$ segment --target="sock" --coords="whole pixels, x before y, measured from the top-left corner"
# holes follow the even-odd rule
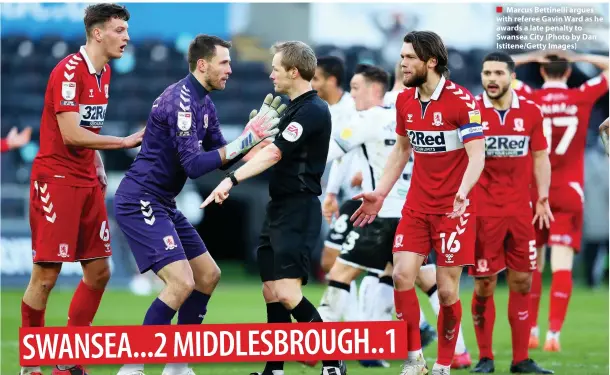
[[[350,298],[350,284],[343,283],[338,281],[330,280],[320,303],[318,311],[321,321],[339,322],[345,314]],[[294,318],[299,321],[297,317]]]
[[[513,357],[513,364],[520,362],[529,358],[528,348],[529,338],[529,318],[528,314],[529,306],[529,293],[521,293],[510,291],[509,293],[508,308],[508,317],[511,329]]]
[[[45,321],[45,309],[39,310],[34,309],[28,305],[23,301],[22,301],[21,305],[21,309],[22,327],[44,327]]]
[[[457,338],[460,328],[460,323],[462,315],[462,310],[461,301],[459,300],[450,306],[441,306],[439,314],[439,318],[437,324],[437,328],[439,333],[438,338],[438,354],[437,363],[444,366],[450,366],[454,355]]]
[[[572,291],[572,272],[569,270],[561,270],[553,273],[552,277],[549,316],[549,330],[552,332],[560,332],[567,313],[568,306]]]
[[[164,302],[157,297],[152,303],[147,312],[144,319],[143,325],[170,325],[172,320],[176,313],[176,311],[170,307]]]
[[[178,310],[178,324],[201,324],[207,311],[207,305],[211,296],[194,289],[190,295]]]
[[[392,314],[394,307],[394,290],[393,281],[391,276],[384,276],[379,279],[379,282],[374,290],[374,297],[371,304],[372,316],[370,320],[379,321],[392,321],[393,317]]]
[[[537,323],[539,312],[540,301],[542,290],[542,274],[538,270],[534,270],[532,277],[532,283],[530,291],[529,319],[530,328],[534,328],[537,327]]]
[[[414,288],[406,291],[395,291],[394,296],[397,315],[397,318],[406,322],[407,326],[407,348],[410,353],[421,349],[421,340],[419,326],[419,312],[420,308],[416,292]]]
[[[438,317],[440,309],[440,303],[438,298],[437,285],[435,284],[426,292],[429,298],[429,303],[430,301],[431,306],[437,317]]]
[[[86,284],[81,280],[75,291],[69,307],[68,316],[68,326],[90,326],[99,307],[104,291],[104,289],[94,289]]]
[[[349,292],[349,297],[346,303],[346,307],[343,311],[343,315],[342,317],[344,321],[358,321],[360,317],[360,311],[361,311],[358,294],[359,294],[358,287],[355,280],[351,282]]]
[[[421,328],[428,323],[427,322],[423,311],[420,307],[420,328]]]
[[[324,322],[313,304],[304,296],[301,300],[297,305],[291,312],[292,316],[299,322]],[[339,361],[333,360],[323,360],[323,367],[339,367]]]
[[[377,286],[379,282],[379,278],[377,274],[369,272],[362,280],[358,292],[358,297],[359,313],[358,320],[363,321],[369,321],[374,320],[374,314],[373,303],[375,299],[375,293]]]
[[[471,309],[474,327],[477,343],[479,350],[479,359],[486,358],[493,359],[492,342],[493,331],[495,320],[495,305],[493,296],[487,297],[477,296],[475,292],[473,294]]]
[[[267,323],[292,323],[290,312],[279,302],[273,302],[271,303],[267,303]],[[284,362],[278,362],[267,362],[265,366],[264,373],[270,374],[275,370],[283,370]]]

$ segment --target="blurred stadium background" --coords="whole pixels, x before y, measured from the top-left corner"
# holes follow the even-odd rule
[[[481,92],[480,73],[482,56],[496,48],[496,21],[495,4],[442,4],[442,13],[438,4],[269,3],[265,4],[188,3],[166,4],[129,3],[131,41],[123,58],[111,63],[113,70],[108,111],[102,133],[121,136],[129,134],[145,123],[151,104],[164,88],[189,73],[184,55],[192,38],[199,33],[213,34],[232,41],[233,72],[224,91],[212,93],[226,138],[230,141],[240,133],[251,109],[259,107],[261,101],[273,88],[268,78],[270,62],[269,47],[278,40],[302,40],[314,46],[318,55],[336,55],[344,58],[349,72],[360,62],[379,64],[391,71],[398,58],[403,36],[412,29],[430,29],[441,35],[449,49],[451,78],[477,94]],[[83,13],[86,4],[64,4],[10,3],[1,5],[1,137],[5,136],[12,127],[34,129],[31,142],[20,149],[2,154],[0,161],[0,207],[1,219],[0,266],[2,289],[2,374],[16,372],[16,327],[20,326],[19,302],[31,271],[31,243],[28,217],[29,179],[31,164],[38,150],[39,125],[48,75],[59,60],[84,44]],[[259,294],[254,254],[267,197],[267,177],[263,174],[234,191],[222,208],[213,205],[204,212],[197,207],[222,178],[219,172],[188,183],[178,200],[178,206],[196,227],[224,272],[218,294],[230,293],[210,305],[210,321],[265,321],[264,306]],[[588,363],[586,374],[608,373],[608,206],[608,159],[603,153],[596,129],[609,114],[607,94],[597,104],[591,117],[586,163],[584,251],[576,258],[575,277],[579,285],[566,326],[564,342],[570,338],[579,343],[579,351],[560,359],[545,355],[549,365],[558,363],[571,373]],[[113,253],[111,286],[106,295],[96,324],[139,324],[151,297],[133,297],[136,268],[120,231],[113,221],[113,193],[135,155],[133,151],[102,152],[109,182],[107,202],[111,224]],[[81,274],[79,264],[65,265],[47,313],[49,325],[64,325],[68,302],[75,284]],[[608,55],[608,4],[590,4],[605,21],[594,25],[583,25],[597,39],[578,44],[578,51]],[[498,302],[498,351],[509,353],[508,327],[503,314],[506,296],[499,296]],[[575,65],[568,85],[573,88],[598,73],[592,65]],[[542,81],[535,63],[517,69],[518,77],[533,87],[540,87]],[[465,333],[470,350],[477,356],[470,316],[464,308]],[[243,299],[256,305],[248,316],[235,312],[240,306],[234,301]],[[463,302],[469,305],[471,290],[469,277],[464,276]],[[135,307],[121,315],[106,310],[129,302]],[[322,285],[313,285],[308,292],[318,302]],[[586,322],[601,320],[602,326],[577,327],[581,319]],[[543,298],[541,318],[546,317],[547,298]],[[323,227],[319,250],[327,230]],[[319,277],[319,271],[315,267],[311,273]],[[147,291],[143,283],[139,292]],[[314,253],[314,266],[319,255]]]

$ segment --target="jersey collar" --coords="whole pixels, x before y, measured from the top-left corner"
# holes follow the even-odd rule
[[[444,87],[446,80],[444,76],[441,76],[440,80],[432,95],[431,96],[431,100],[438,100],[441,93]],[[415,99],[418,99],[419,95],[419,88],[416,87],[415,92]]]
[[[79,51],[86,63],[90,74],[97,74],[97,72],[86,52],[85,47],[86,46],[81,46]],[[105,64],[102,71],[106,71],[106,67]]]
[[[189,82],[191,87],[196,91],[197,96],[200,101],[204,101],[206,97],[209,93],[203,86],[194,76],[191,72],[190,72],[187,78]]]
[[[555,88],[568,89],[568,87],[566,83],[557,81],[548,81],[550,82],[545,82],[542,86],[543,89],[550,88]]]
[[[511,108],[519,108],[519,100],[518,95],[515,90],[511,88],[512,93],[512,97]],[[493,104],[491,103],[490,99],[485,91],[482,94],[484,106],[487,108],[493,108]]]

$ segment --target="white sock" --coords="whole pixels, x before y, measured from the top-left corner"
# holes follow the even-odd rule
[[[394,300],[394,287],[389,285],[383,282],[379,282],[375,289],[374,298],[375,298],[372,304],[374,311],[372,320],[379,321],[389,321],[393,320]]]
[[[348,307],[344,310],[343,321],[358,321],[360,317],[360,312],[358,291],[358,287],[355,280],[351,282],[350,287],[349,298],[347,302]]]
[[[460,324],[459,330],[458,337],[457,339],[454,353],[458,355],[460,355],[466,352],[466,349],[462,328]]]
[[[438,370],[442,370],[445,369],[448,374],[450,370],[450,366],[446,366],[435,363],[433,367],[433,370],[438,369]]]
[[[538,326],[536,326],[531,328],[530,334],[536,337],[539,337],[539,330]]]
[[[359,321],[369,321],[373,320],[375,311],[373,306],[375,299],[375,293],[377,286],[379,282],[379,278],[375,275],[371,275],[367,274],[362,280],[359,288],[358,295],[360,310]]]
[[[143,371],[144,369],[144,365],[142,364],[128,364],[130,365],[125,365],[120,368],[118,373],[116,374],[119,375],[124,375],[129,374],[136,371]]]
[[[318,311],[321,317],[324,322],[339,322],[344,315],[350,297],[349,284],[339,283],[331,280],[325,291],[318,308]]]
[[[170,374],[167,375],[176,374],[180,374],[186,372],[188,369],[188,364],[184,363],[173,363],[169,364],[166,364],[165,369],[164,367],[163,374],[167,374],[165,373],[166,371]]]
[[[438,297],[438,292],[435,290],[429,297],[429,301],[436,316],[438,317],[440,310],[440,303]]]
[[[422,349],[418,349],[420,350],[413,351],[409,351],[408,354],[408,360],[417,360],[419,356],[421,356],[423,360],[423,353]]]
[[[554,332],[548,331],[546,335],[546,340],[555,339],[555,340],[559,340],[560,332]]]
[[[420,328],[426,324],[427,322],[423,311],[420,307]]]

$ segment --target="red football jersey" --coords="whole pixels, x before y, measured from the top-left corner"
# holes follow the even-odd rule
[[[534,90],[528,85],[522,81],[518,80],[519,79],[515,79],[513,80],[512,81],[512,86],[511,86],[518,96],[523,97],[529,100],[534,100]]]
[[[47,86],[40,128],[40,150],[34,161],[31,176],[33,180],[73,186],[91,187],[97,183],[94,161],[95,151],[90,149],[68,146],[64,144],[57,120],[57,114],[63,112],[78,112],[80,116],[80,126],[95,133],[99,133],[103,125],[109,96],[110,66],[106,64],[101,74],[97,74],[83,46],[79,52],[68,56],[58,63],[51,73]]]
[[[544,117],[544,131],[549,148],[552,171],[551,188],[577,183],[582,188],[584,180],[584,158],[586,139],[591,111],[596,101],[608,91],[608,83],[604,75],[599,75],[575,88],[569,88],[563,83],[545,83],[542,88],[534,91],[535,101],[542,109]]]
[[[415,211],[431,214],[444,214],[453,211],[453,203],[468,163],[468,158],[464,144],[474,140],[484,138],[478,105],[473,96],[468,90],[442,77],[431,98],[427,104],[420,102],[417,88],[406,89],[398,95],[396,106],[397,118],[396,133],[402,136],[408,136],[415,156],[411,184],[407,196],[405,206]],[[468,198],[471,206],[470,210],[474,212],[474,191],[470,191]]]
[[[543,131],[543,116],[540,109],[534,102],[521,97],[513,90],[511,107],[505,111],[499,111],[494,108],[486,93],[476,97],[481,109],[481,118],[486,141],[486,158],[485,167],[477,184],[477,214],[483,216],[506,216],[531,215],[530,196],[530,182],[529,177],[532,170],[532,158],[530,152],[545,150],[547,146]]]

